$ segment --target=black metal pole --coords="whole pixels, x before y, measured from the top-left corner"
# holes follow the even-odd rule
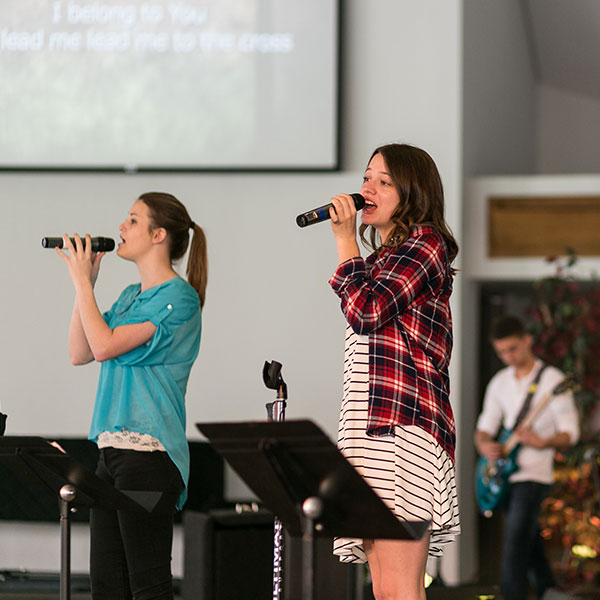
[[[66,484],[60,490],[60,526],[61,548],[60,585],[60,600],[70,600],[71,594],[70,557],[71,557],[70,520],[71,507],[70,504],[75,498],[75,489],[71,484]]]
[[[303,520],[302,555],[302,600],[314,600],[316,574],[315,563],[315,526],[317,519],[322,515],[322,501],[317,497],[313,496],[306,499],[302,504]]]

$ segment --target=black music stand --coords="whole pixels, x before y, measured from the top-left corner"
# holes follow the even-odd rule
[[[121,492],[105,482],[70,456],[41,437],[1,436],[0,441],[0,462],[9,468],[22,479],[58,499],[60,510],[61,563],[60,578],[60,600],[70,600],[70,516],[75,506],[98,507],[125,510],[144,510],[151,512],[161,496],[160,492]]]
[[[420,539],[429,527],[429,521],[400,522],[317,425],[307,420],[276,422],[196,423],[197,427],[265,505],[281,520],[291,535],[303,537],[303,600],[312,600],[314,596],[314,539],[316,535],[332,537],[337,536],[368,539]]]

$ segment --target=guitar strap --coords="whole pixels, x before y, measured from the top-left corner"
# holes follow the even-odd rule
[[[538,386],[542,373],[547,366],[544,362],[540,367],[534,379],[531,383],[528,388],[527,395],[525,399],[521,409],[518,415],[514,425],[513,429],[515,431],[524,418],[529,410],[533,396],[537,390]]]

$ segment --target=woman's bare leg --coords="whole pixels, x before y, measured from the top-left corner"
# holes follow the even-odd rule
[[[373,592],[376,600],[426,600],[424,581],[429,545],[429,532],[420,540],[364,540],[363,545],[367,556],[373,584]]]

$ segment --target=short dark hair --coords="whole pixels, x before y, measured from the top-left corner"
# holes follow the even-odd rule
[[[521,319],[512,315],[506,315],[495,318],[491,325],[490,338],[493,342],[499,340],[514,336],[522,337],[527,334],[525,327]]]

